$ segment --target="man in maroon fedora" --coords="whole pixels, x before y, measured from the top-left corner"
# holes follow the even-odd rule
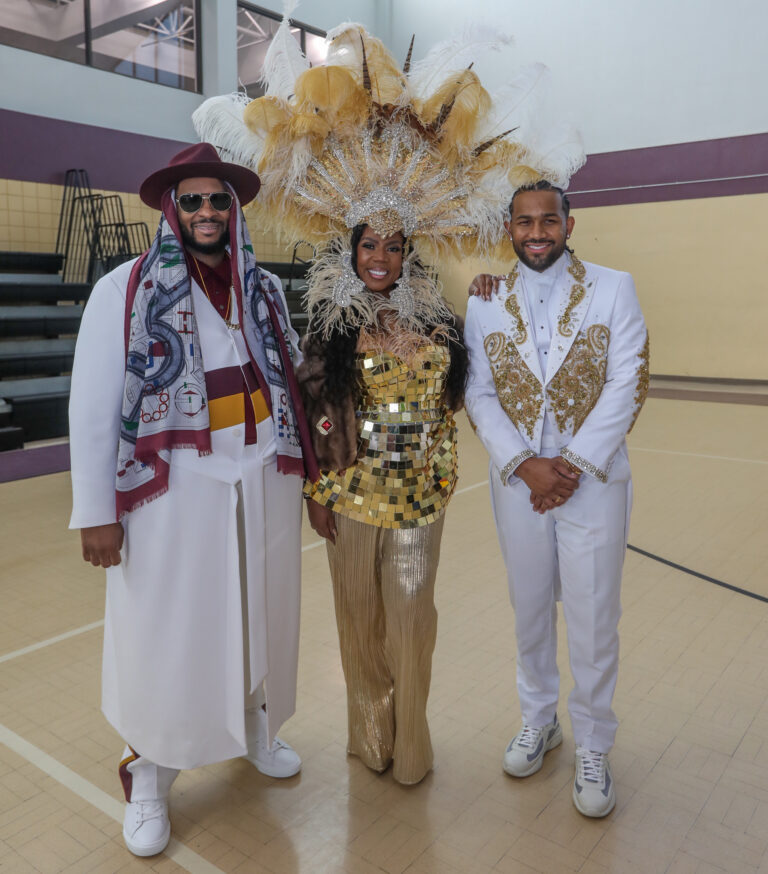
[[[127,801],[123,834],[130,851],[141,857],[161,852],[169,841],[168,791],[179,770],[243,756],[269,777],[292,777],[302,766],[298,755],[274,735],[294,710],[298,650],[301,488],[303,476],[317,474],[294,373],[299,350],[278,279],[257,266],[241,207],[258,194],[259,176],[246,168],[221,161],[213,146],[203,143],[185,149],[141,184],[141,200],[162,212],[153,246],[137,260],[121,265],[96,283],[83,316],[72,375],[70,437],[74,505],[70,528],[80,528],[84,560],[108,569],[102,688],[102,711],[127,744],[119,770]]]

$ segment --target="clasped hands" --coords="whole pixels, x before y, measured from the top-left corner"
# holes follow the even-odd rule
[[[562,457],[538,457],[525,459],[513,472],[530,488],[530,500],[533,511],[543,515],[547,511],[561,506],[567,502],[578,487],[580,475],[572,470]]]

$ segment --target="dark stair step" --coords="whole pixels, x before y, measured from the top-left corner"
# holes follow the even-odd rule
[[[23,448],[24,440],[24,433],[22,428],[18,426],[0,426],[0,452]]]
[[[63,283],[60,277],[44,274],[0,273],[0,304],[36,304],[56,303],[60,301],[70,301],[79,302],[87,300],[91,287],[86,283]]]
[[[50,305],[6,306],[0,308],[0,337],[27,337],[37,335],[48,337],[77,333],[83,310],[83,304],[58,306]]]
[[[0,251],[0,272],[27,273],[25,272],[55,274],[62,270],[63,260],[63,255],[51,253],[4,251]]]
[[[64,436],[68,434],[68,405],[70,386],[70,376],[40,378],[0,381],[0,397],[9,402],[12,407],[11,425],[23,428],[25,442]]]
[[[305,279],[310,265],[305,263],[296,263],[292,265],[291,262],[258,262],[258,266],[268,272],[275,274],[280,278],[286,280],[292,277],[295,279]]]
[[[54,376],[71,371],[75,346],[75,338],[56,338],[43,340],[36,339],[0,341],[0,378],[7,378],[27,376]]]

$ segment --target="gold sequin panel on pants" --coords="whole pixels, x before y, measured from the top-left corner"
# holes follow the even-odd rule
[[[336,544],[327,543],[343,669],[347,686],[348,714],[348,752],[360,757],[368,767],[381,772],[393,761],[393,777],[404,785],[419,782],[432,767],[433,753],[425,711],[431,678],[431,662],[436,639],[437,613],[434,603],[434,589],[444,517],[422,527],[394,529],[363,523],[335,513]]]

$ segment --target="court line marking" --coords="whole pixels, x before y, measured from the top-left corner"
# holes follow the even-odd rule
[[[670,560],[628,543],[627,549],[672,568],[708,582],[720,587],[768,604],[768,597],[717,579]]]
[[[712,460],[718,460],[735,462],[753,464],[768,465],[768,461],[764,460],[743,458],[715,455],[679,451],[637,447],[629,446],[630,455],[634,452],[641,452],[691,457]]]
[[[30,645],[0,656],[0,663],[8,661],[78,635],[103,626],[104,620],[94,622]]]
[[[7,747],[60,784],[117,822],[122,824],[124,815],[124,804],[85,779],[42,750],[22,738],[4,725],[0,723],[0,743]],[[163,854],[192,874],[225,874],[222,870],[205,859],[172,837]],[[132,857],[126,848],[126,860]]]

